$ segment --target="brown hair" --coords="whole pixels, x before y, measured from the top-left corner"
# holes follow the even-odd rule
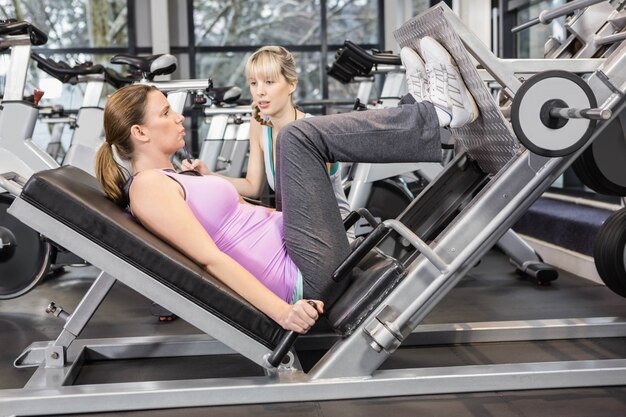
[[[253,74],[278,78],[281,74],[290,83],[298,81],[295,61],[292,54],[284,47],[271,45],[262,47],[253,53],[249,58],[246,64],[245,72],[247,78],[250,78]],[[263,125],[268,125],[268,122],[261,117],[259,107],[253,103],[253,118]],[[293,100],[293,95],[290,102],[295,106]]]
[[[130,136],[131,126],[143,123],[145,115],[145,108],[148,94],[152,91],[159,91],[156,87],[145,85],[131,85],[119,89],[108,98],[104,111],[104,121],[105,141],[99,149],[96,156],[96,176],[107,196],[116,203],[122,206],[127,204],[123,191],[123,186],[130,174],[127,169],[118,163],[115,158],[116,156],[123,161],[132,162],[134,148]]]

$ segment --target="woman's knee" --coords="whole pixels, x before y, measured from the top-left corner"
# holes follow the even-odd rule
[[[316,142],[315,137],[315,130],[309,128],[309,127],[304,119],[300,119],[287,125],[281,129],[277,137],[277,151],[280,149],[282,153],[294,152],[297,154],[303,150],[310,151]]]

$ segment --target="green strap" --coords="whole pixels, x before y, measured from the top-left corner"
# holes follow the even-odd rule
[[[272,126],[268,126],[268,147],[270,166],[272,174],[274,177],[274,181],[276,181],[275,168],[274,169],[273,150],[272,130]]]

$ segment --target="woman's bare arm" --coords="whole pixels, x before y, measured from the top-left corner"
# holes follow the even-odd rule
[[[174,181],[158,171],[149,170],[141,173],[135,177],[130,192],[131,207],[135,216],[141,221],[144,226],[170,243],[206,269],[213,276],[225,284],[284,328],[298,332],[306,332],[318,317],[318,312],[304,301],[291,306],[273,293],[237,262],[220,250],[196,218],[185,202],[182,188]],[[324,305],[320,302],[320,314]]]
[[[250,125],[250,135],[247,171],[245,178],[238,178],[220,175],[221,177],[226,179],[233,184],[241,196],[255,199],[261,196],[265,183],[266,178],[265,175],[263,150],[261,144],[261,126],[256,120],[252,119]],[[190,163],[184,160],[182,164],[183,169],[192,169],[196,170],[204,175],[219,175],[208,171],[203,161],[195,160]]]

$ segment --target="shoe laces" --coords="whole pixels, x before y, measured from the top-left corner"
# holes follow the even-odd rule
[[[454,71],[448,71],[447,65],[443,64],[438,65],[426,68],[429,79],[431,97],[435,98],[439,101],[447,104],[451,110],[452,106],[463,107],[463,104],[461,96],[461,91],[458,85],[458,81]]]
[[[418,101],[422,101],[425,97],[428,90],[428,81],[421,72],[417,71],[415,73],[411,72],[406,73],[408,83],[407,88],[410,94],[414,96]]]

